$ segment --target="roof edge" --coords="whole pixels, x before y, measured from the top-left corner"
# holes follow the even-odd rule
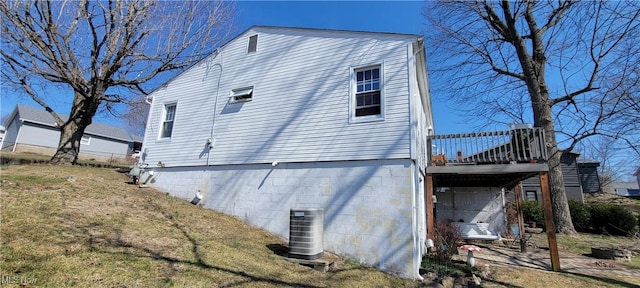
[[[315,31],[338,32],[351,33],[374,34],[383,34],[399,36],[422,37],[424,36],[420,34],[399,33],[395,32],[366,31],[364,30],[353,30],[341,29],[319,28],[306,27],[288,26],[283,26],[261,25],[253,25],[244,31],[238,34],[238,36],[243,34],[252,29],[258,28],[277,29],[300,30]],[[229,41],[230,43],[233,39]]]

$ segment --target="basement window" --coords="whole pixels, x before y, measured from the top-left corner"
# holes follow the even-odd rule
[[[80,144],[83,145],[90,145],[91,137],[86,135],[83,135],[80,141]]]
[[[249,87],[247,87],[243,88],[233,89],[230,94],[230,102],[233,103],[243,102],[247,102],[252,100],[253,92],[253,86]]]
[[[247,53],[249,53],[256,52],[257,48],[257,45],[258,35],[254,35],[249,37],[249,41]]]

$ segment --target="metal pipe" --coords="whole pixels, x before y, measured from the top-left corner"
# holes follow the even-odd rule
[[[219,94],[220,81],[221,79],[223,68],[221,64],[220,63],[216,63],[211,66],[217,66],[219,69],[219,73],[217,82],[216,87],[216,94],[214,104],[214,110],[210,136],[211,142],[209,145],[209,151],[214,147],[215,139],[215,126],[217,114],[217,109]],[[209,165],[210,157],[210,153],[207,153],[207,165]],[[216,49],[216,52],[219,56],[222,53],[217,51]]]

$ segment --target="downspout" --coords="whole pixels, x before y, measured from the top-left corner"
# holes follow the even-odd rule
[[[142,146],[140,147],[139,156],[137,162],[138,163],[143,163],[146,158],[147,152],[146,142],[148,132],[152,130],[150,129],[151,123],[151,117],[153,110],[153,97],[150,95],[146,95],[145,98],[145,103],[149,105],[149,110],[147,113],[145,128],[142,140]]]
[[[412,190],[413,192],[412,202],[413,218],[412,230],[414,235],[414,268],[415,278],[421,282],[425,279],[419,274],[423,253],[426,239],[423,239],[421,231],[419,217],[422,217],[419,204],[420,196],[427,191],[421,191],[420,187],[422,184],[418,175],[420,175],[420,164],[414,162],[415,168],[413,171],[414,186]],[[409,53],[411,57],[408,62],[412,61],[414,63],[408,63],[408,68],[410,71],[407,76],[411,77],[415,77],[418,94],[422,94],[420,90],[418,76],[418,64],[415,57],[424,49],[423,43],[419,39],[415,42],[419,48]],[[413,98],[412,83],[412,79],[408,79],[410,94],[409,92],[410,102]],[[415,111],[415,106],[408,109],[411,116]],[[412,50],[415,48],[412,42],[409,46]],[[420,95],[418,101],[422,101],[422,95]],[[411,129],[413,129],[413,123],[409,123]],[[415,67],[415,74],[410,72]],[[413,120],[417,121],[417,114]],[[422,182],[427,181],[423,177]],[[425,205],[424,210],[428,209]],[[418,154],[418,151],[413,152]],[[424,107],[422,110],[424,113]],[[424,155],[425,159],[427,155]]]
[[[210,135],[210,137],[207,142],[208,142],[209,153],[207,155],[207,165],[211,165],[209,164],[210,158],[210,153],[211,149],[215,146],[215,126],[217,114],[217,109],[219,94],[219,89],[223,68],[221,64],[220,63],[216,63],[211,66],[217,66],[219,69],[219,73],[217,82],[216,87],[216,91],[214,105],[214,111]],[[221,53],[217,51],[218,55],[221,55]]]
[[[412,200],[413,220],[412,226],[414,245],[414,254],[413,256],[415,279],[422,281],[425,279],[419,273],[422,260],[423,252],[423,243],[420,231],[418,226],[420,225],[419,217],[421,217],[421,213],[419,207],[419,195],[422,194],[419,187],[420,187],[421,183],[419,176],[419,167],[417,164],[412,171],[414,180],[412,189],[413,193]],[[425,181],[424,179],[421,181]]]

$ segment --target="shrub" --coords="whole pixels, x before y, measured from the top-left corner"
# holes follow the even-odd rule
[[[591,227],[591,214],[588,206],[579,201],[573,200],[568,201],[571,217],[571,219],[576,230],[580,232],[589,232]]]
[[[533,222],[540,224],[544,224],[544,211],[542,205],[535,201],[523,201],[521,205],[523,216],[524,222],[528,223]]]
[[[624,207],[606,203],[597,203],[590,206],[591,219],[591,223],[596,230],[618,235],[626,235],[635,233],[637,221],[634,215]]]
[[[434,243],[436,250],[434,257],[436,261],[446,263],[450,263],[453,255],[457,254],[457,246],[462,240],[461,234],[458,228],[451,223],[446,221],[438,220],[435,224],[435,236]]]

